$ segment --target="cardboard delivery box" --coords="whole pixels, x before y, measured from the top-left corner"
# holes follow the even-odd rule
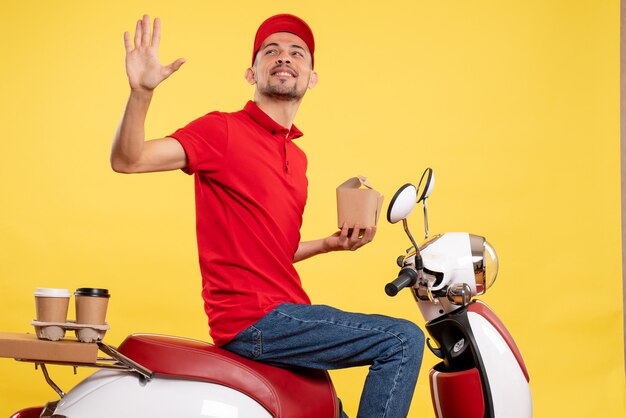
[[[357,224],[362,228],[376,226],[379,215],[381,210],[384,197],[377,191],[375,191],[365,176],[358,176],[349,179],[337,187],[336,191],[337,197],[338,227],[341,228],[345,223],[349,228],[353,228]]]
[[[65,339],[58,341],[50,341],[38,339],[36,335],[25,333],[0,332],[0,357],[4,357],[25,360],[47,362],[97,363],[98,347],[96,343],[85,343],[70,339]]]

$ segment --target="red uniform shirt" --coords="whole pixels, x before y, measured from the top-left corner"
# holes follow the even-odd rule
[[[181,143],[188,158],[187,174],[195,174],[196,218],[198,249],[203,285],[202,294],[213,340],[218,345],[224,345],[240,332],[253,324],[279,304],[285,302],[311,304],[292,262],[300,241],[300,229],[307,196],[306,155],[291,141],[303,135],[294,125],[289,131],[267,115],[250,100],[243,110],[232,113],[212,112],[194,121],[171,135]]]

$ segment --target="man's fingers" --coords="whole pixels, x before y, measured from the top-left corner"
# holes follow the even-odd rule
[[[363,240],[367,243],[372,241],[376,233],[376,226],[372,226],[365,229],[365,232],[363,236]]]
[[[129,32],[124,32],[124,44],[126,52],[128,53],[132,51],[132,46]]]
[[[339,235],[340,240],[345,240],[348,236],[348,231],[349,229],[346,223],[344,221],[341,231]]]
[[[144,15],[142,23],[141,46],[145,47],[149,47],[151,45],[149,45],[151,40],[150,35],[150,19],[148,15]]]
[[[166,67],[168,70],[168,75],[169,75],[178,70],[186,61],[184,58],[179,58],[170,64]]]
[[[139,48],[141,46],[142,30],[142,21],[138,20],[136,24],[135,32],[134,37],[134,44],[135,48]]]
[[[368,227],[364,229],[358,229],[358,225],[355,226],[353,233],[350,240],[350,245],[349,249],[353,251],[356,250],[372,241],[376,232],[376,226]],[[355,236],[355,232],[357,233],[356,238]]]
[[[160,25],[160,19],[155,17],[153,25],[153,30],[151,44],[153,48],[158,48],[160,40],[160,34],[161,30]]]
[[[160,18],[155,18],[153,25],[152,36],[150,32],[150,19],[149,15],[144,15],[141,20],[137,20],[134,37],[134,48],[147,48],[151,46],[158,48],[160,40]],[[129,51],[129,45],[132,48],[130,44],[130,36],[128,36],[128,42],[125,35],[125,46],[127,51]]]
[[[360,226],[357,224],[355,224],[350,238],[353,240],[359,240],[360,230],[361,232]]]

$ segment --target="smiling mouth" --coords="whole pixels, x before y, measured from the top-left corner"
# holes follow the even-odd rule
[[[288,72],[280,71],[282,72],[276,72],[272,74],[273,76],[280,77],[286,77],[291,78],[295,77],[295,75]]]
[[[295,78],[298,74],[296,72],[283,66],[282,68],[280,67],[275,69],[271,74],[272,76],[281,77]]]

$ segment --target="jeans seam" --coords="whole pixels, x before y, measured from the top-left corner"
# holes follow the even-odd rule
[[[306,320],[294,317],[286,313],[280,311],[276,311],[276,313],[300,322],[309,323],[324,323],[338,326],[352,329],[368,331],[375,331],[379,333],[387,334],[392,336],[399,340],[403,345],[405,341],[400,337],[400,336],[392,332],[376,328],[369,328],[359,327],[343,324],[342,324],[327,320]]]
[[[322,323],[358,330],[369,331],[373,331],[393,336],[400,342],[402,350],[402,356],[398,370],[394,378],[393,384],[386,402],[384,408],[383,418],[387,416],[388,408],[400,377],[407,359],[405,348],[406,341],[398,335],[392,332],[375,328],[370,328],[358,327],[344,324],[340,324],[329,320],[306,320],[294,317],[284,312],[276,310],[276,313],[299,322],[310,323]]]
[[[250,326],[250,328],[254,330],[254,350],[253,354],[254,358],[257,358],[261,356],[263,350],[262,337],[262,331],[254,326]]]
[[[406,363],[407,356],[406,355],[405,341],[401,338],[396,336],[401,343],[402,351],[402,358],[399,365],[398,370],[394,379],[393,385],[390,391],[386,404],[385,403],[383,418],[387,416],[388,408],[391,401],[393,397],[393,394],[397,386],[397,383],[402,373],[404,367]]]

